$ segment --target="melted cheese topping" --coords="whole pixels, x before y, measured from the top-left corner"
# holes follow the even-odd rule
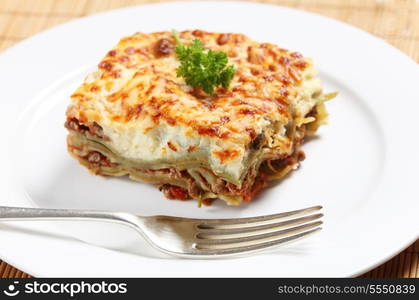
[[[138,33],[122,39],[99,64],[98,71],[88,76],[83,84],[73,93],[67,112],[67,118],[75,118],[88,126],[95,122],[101,126],[107,139],[103,143],[119,156],[141,163],[155,164],[155,168],[184,160],[196,160],[209,165],[216,174],[234,183],[239,183],[248,167],[246,163],[249,156],[249,146],[258,135],[263,134],[269,142],[266,152],[271,154],[292,153],[292,141],[287,136],[286,127],[293,122],[300,125],[311,121],[303,117],[319,102],[313,95],[321,95],[321,82],[315,78],[316,72],[310,59],[304,58],[298,53],[285,50],[271,44],[255,42],[241,34],[210,33],[197,30],[180,32],[180,39],[186,45],[198,37],[208,49],[227,52],[230,64],[234,64],[237,71],[228,90],[218,88],[214,94],[209,96],[186,85],[183,79],[176,77],[176,69],[180,64],[174,52],[175,40],[170,32],[161,32],[149,34]]]

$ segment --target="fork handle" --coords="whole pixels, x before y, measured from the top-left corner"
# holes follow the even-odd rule
[[[90,220],[92,221],[96,220],[127,223],[126,216],[129,214],[101,211],[85,210],[63,209],[50,209],[36,208],[14,207],[0,206],[0,221],[40,220]]]

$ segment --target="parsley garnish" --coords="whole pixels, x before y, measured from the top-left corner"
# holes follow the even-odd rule
[[[188,47],[182,44],[176,31],[172,31],[177,43],[175,50],[178,58],[182,64],[177,69],[177,77],[183,77],[188,85],[196,87],[199,87],[208,94],[212,94],[217,86],[221,86],[226,89],[228,89],[235,72],[234,66],[228,65],[228,58],[226,53],[219,51],[206,50],[203,45],[202,41],[198,39],[194,39]]]

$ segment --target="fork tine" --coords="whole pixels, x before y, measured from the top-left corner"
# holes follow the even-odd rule
[[[281,238],[303,232],[319,226],[324,222],[318,221],[294,227],[276,231],[262,234],[247,236],[240,237],[236,238],[215,238],[203,239],[197,242],[196,248],[201,249],[207,248],[210,249],[215,249],[217,246],[217,249],[226,248],[226,246],[233,246],[230,244],[240,244],[252,242],[256,242],[260,243],[264,241]]]
[[[262,225],[258,225],[250,227],[220,228],[222,229],[198,229],[197,238],[205,239],[206,238],[211,238],[215,236],[226,235],[235,235],[239,236],[245,234],[247,235],[258,234],[265,232],[277,231],[281,229],[294,226],[316,220],[324,216],[322,214],[317,214],[293,219],[276,223],[271,223]]]
[[[198,226],[199,229],[210,229],[215,228],[230,227],[234,225],[238,225],[242,227],[244,225],[249,225],[254,226],[253,222],[254,223],[262,223],[272,221],[278,221],[280,220],[307,214],[322,209],[322,206],[314,206],[303,209],[281,213],[261,216],[244,218],[220,219],[207,219],[203,220]]]
[[[241,254],[256,252],[263,250],[274,248],[280,245],[290,242],[298,240],[304,238],[321,230],[323,228],[319,227],[314,229],[304,232],[288,237],[275,240],[267,242],[261,243],[245,246],[223,249],[203,249],[195,248],[195,255],[202,255],[203,257],[208,256],[221,256]]]

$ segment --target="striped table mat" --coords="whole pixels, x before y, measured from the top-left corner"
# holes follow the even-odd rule
[[[419,2],[415,0],[349,0],[345,1],[339,0],[263,0],[258,2],[277,4],[314,12],[350,23],[384,39],[404,52],[419,63]],[[106,10],[133,5],[156,2],[163,2],[158,0],[51,0],[0,0],[0,51],[36,33],[52,26],[66,22],[72,19]],[[394,258],[373,270],[361,276],[364,277],[402,277],[419,278],[419,240],[403,252]],[[22,278],[31,276],[0,260],[0,277]]]

